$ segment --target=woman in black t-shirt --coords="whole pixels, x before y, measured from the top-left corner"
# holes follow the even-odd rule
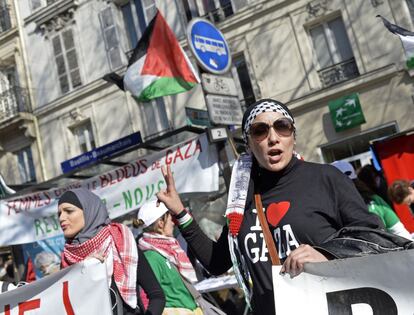
[[[263,233],[257,217],[257,213],[253,195],[260,194],[266,218],[276,245],[279,257],[283,264],[282,271],[294,276],[302,272],[305,263],[326,261],[327,257],[313,247],[322,243],[330,236],[345,226],[362,226],[374,228],[383,227],[378,218],[368,212],[364,202],[350,180],[334,167],[327,165],[305,162],[296,157],[294,151],[296,132],[294,119],[288,108],[280,102],[268,98],[252,104],[244,114],[242,124],[243,136],[248,149],[247,154],[240,156],[233,169],[226,215],[229,224],[224,227],[221,235],[216,242],[209,240],[185,209],[176,190],[170,168],[162,169],[167,185],[167,189],[158,193],[158,197],[176,217],[181,231],[193,252],[203,265],[213,274],[222,274],[234,265],[237,278],[246,280],[250,274],[253,284],[253,310],[255,314],[275,314],[271,266],[267,249],[263,239]],[[246,294],[250,294],[245,281],[239,282]],[[239,271],[238,266],[246,267]]]

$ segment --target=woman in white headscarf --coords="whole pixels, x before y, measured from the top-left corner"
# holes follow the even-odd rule
[[[163,203],[157,204],[156,200],[146,202],[139,210],[137,220],[134,224],[143,228],[143,234],[138,240],[138,247],[142,250],[163,290],[166,298],[166,306],[162,315],[201,315],[202,313],[195,300],[184,282],[195,283],[197,280],[194,268],[185,252],[180,246],[177,240],[173,235],[174,224],[171,215]]]

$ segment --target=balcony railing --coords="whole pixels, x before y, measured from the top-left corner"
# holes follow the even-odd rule
[[[324,87],[332,86],[333,85],[359,76],[359,72],[354,57],[348,60],[320,70],[318,72],[319,76]]]
[[[14,87],[1,93],[0,94],[0,122],[4,121],[17,115],[22,112],[30,112],[28,93],[27,89],[25,89],[18,87]]]
[[[10,29],[11,27],[11,22],[9,8],[8,10],[7,6],[0,1],[0,33],[4,32]]]

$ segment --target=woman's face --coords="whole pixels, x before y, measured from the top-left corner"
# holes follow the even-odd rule
[[[275,171],[275,172],[283,170],[291,160],[293,154],[294,144],[294,135],[293,131],[289,136],[278,134],[273,127],[269,129],[268,136],[259,141],[249,134],[248,139],[248,143],[249,147],[256,158],[260,166],[270,171]],[[258,115],[251,124],[253,125],[259,122],[263,122],[271,126],[273,126],[274,121],[278,119],[284,118],[283,114],[278,112],[266,112]]]
[[[69,203],[63,203],[59,205],[58,212],[59,221],[65,237],[67,239],[72,239],[84,228],[85,224],[84,215],[83,210]]]
[[[403,200],[403,204],[405,204],[409,206],[412,204],[414,204],[414,189],[412,187],[408,187],[409,195]]]
[[[173,237],[174,225],[171,214],[168,213],[167,212],[165,217],[164,215],[163,224],[161,227],[161,231],[160,231],[162,235],[170,237]]]

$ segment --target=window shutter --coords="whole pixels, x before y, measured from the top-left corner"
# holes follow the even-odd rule
[[[236,12],[243,8],[243,7],[247,6],[248,2],[248,0],[233,0],[231,1],[232,5],[232,6],[234,10],[234,12]]]
[[[33,11],[37,9],[42,6],[41,0],[31,0],[31,5],[32,11]]]
[[[67,76],[66,68],[62,48],[60,37],[58,34],[57,36],[53,37],[52,39],[53,53],[54,51],[55,60],[57,68],[57,72],[61,89],[62,93],[64,93],[68,92],[70,88]]]
[[[114,70],[122,66],[122,62],[119,41],[116,29],[116,25],[115,25],[111,8],[108,6],[103,10],[99,13],[101,24],[102,31],[103,35],[107,54],[110,64],[110,69]]]
[[[155,15],[157,10],[154,0],[143,0],[142,3],[143,3],[143,7],[146,20],[146,24],[148,25],[149,23]]]

